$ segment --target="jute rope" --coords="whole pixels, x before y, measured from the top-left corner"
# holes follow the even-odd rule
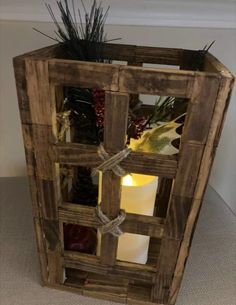
[[[98,171],[100,171],[104,172],[108,170],[112,170],[116,175],[121,177],[126,175],[127,174],[125,170],[118,164],[130,154],[131,150],[130,148],[126,148],[111,157],[109,155],[105,150],[102,144],[101,143],[98,149],[98,154],[100,158],[104,161],[102,164],[92,170],[92,176],[96,175]]]
[[[119,227],[120,224],[125,220],[126,214],[124,210],[120,210],[120,212],[118,216],[115,219],[111,220],[103,213],[99,205],[95,209],[97,217],[101,225],[101,226],[98,227],[98,229],[101,234],[110,233],[114,236],[117,237],[118,237],[123,234],[123,232]]]

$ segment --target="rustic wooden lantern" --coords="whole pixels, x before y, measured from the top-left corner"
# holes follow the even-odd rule
[[[128,65],[93,63],[59,59],[58,46],[52,46],[13,58],[17,89],[33,208],[33,214],[43,282],[46,286],[77,292],[84,295],[131,304],[174,304],[178,293],[193,234],[225,116],[233,84],[233,76],[212,54],[206,53],[201,73],[191,71],[193,59],[198,52],[188,50],[131,46],[110,44],[105,46],[105,57],[123,61],[128,61]],[[96,146],[76,143],[58,142],[56,116],[62,99],[62,86],[76,86],[84,88],[98,88],[106,91],[104,146],[109,155],[113,155],[124,149],[129,102],[129,98],[139,94],[180,97],[188,99],[188,108],[180,144],[179,154],[171,156],[132,151],[119,165],[128,172],[159,176],[159,186],[155,215],[149,216],[127,213],[125,220],[119,227],[125,232],[150,236],[149,256],[148,263],[143,265],[129,262],[118,261],[116,257],[118,238],[109,233],[102,235],[100,258],[99,256],[64,250],[63,223],[79,224],[83,226],[97,228],[99,224],[94,207],[63,202],[59,169],[61,164],[94,168],[101,163]],[[120,178],[110,170],[103,174],[102,197],[101,210],[111,219],[116,218],[120,210]],[[179,66],[181,70],[143,67],[144,63],[171,65]],[[147,106],[142,111],[147,111]]]

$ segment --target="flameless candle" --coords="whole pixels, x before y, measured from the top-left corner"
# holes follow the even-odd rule
[[[153,215],[154,208],[157,189],[158,178],[153,176],[144,175],[136,174],[132,174],[126,176],[122,178],[121,199],[121,209],[123,209],[128,213],[132,213],[151,216]],[[147,260],[150,237],[148,236],[126,233],[125,233],[119,237],[117,256],[118,260],[126,261],[143,264],[146,264]],[[98,233],[98,243],[97,254],[100,255],[100,251],[101,237]],[[101,186],[102,178],[100,173],[99,186],[99,203],[101,199]]]

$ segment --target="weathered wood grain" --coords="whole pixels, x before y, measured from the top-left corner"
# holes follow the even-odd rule
[[[162,241],[158,263],[156,281],[153,287],[152,294],[152,300],[158,302],[169,303],[171,285],[174,274],[176,262],[184,232],[191,208],[200,167],[204,153],[204,149],[214,109],[219,88],[219,77],[200,77],[196,72],[192,96],[189,105],[181,139],[178,164],[178,168],[175,181],[173,185],[166,221],[166,227]]]
[[[158,181],[158,188],[156,200],[156,206],[155,215],[158,217],[165,218],[168,209],[168,205],[170,197],[171,190],[173,181],[172,180],[165,177],[161,177]]]
[[[147,264],[154,266],[156,266],[157,258],[159,255],[160,251],[161,239],[159,238],[151,237],[150,239],[148,251],[148,257]]]
[[[127,304],[133,305],[131,304],[147,305],[154,304],[150,302],[151,291],[151,287],[148,285],[135,285],[129,284],[128,288],[127,299]]]
[[[108,153],[112,150],[121,150],[124,148],[126,140],[126,133],[128,117],[129,98],[127,94],[117,94],[110,92],[106,92],[105,104],[104,137],[104,148]],[[121,178],[117,176],[111,171],[108,171],[102,174],[102,196],[101,209],[111,220],[118,216],[120,209],[121,183]],[[118,238],[108,233],[103,235],[101,239],[101,252],[100,257],[101,263],[109,265],[114,265],[116,260],[116,255],[118,243]]]
[[[50,150],[50,143],[56,141],[57,134],[56,121],[56,114],[55,91],[50,85],[48,71],[48,62],[44,60],[40,60],[31,58],[26,58],[26,69],[27,91],[29,99],[30,111],[32,125],[32,138],[34,147],[35,163],[35,173],[39,197],[40,207],[42,217],[41,226],[42,234],[44,238],[44,251],[46,252],[48,276],[48,280],[51,284],[63,282],[63,270],[61,262],[61,251],[59,225],[57,208],[61,198],[59,187],[60,180],[59,171],[59,167],[51,161],[49,152]]]
[[[152,292],[152,301],[155,303],[168,304],[169,297],[170,293],[170,289],[174,272],[179,249],[180,245],[180,241],[175,239],[171,239],[167,237],[162,240],[158,264],[158,271],[156,274],[155,284],[153,285]]]
[[[139,280],[140,282],[147,283],[151,284],[154,276],[155,276],[155,267],[147,265],[143,265],[132,263],[126,262],[116,261],[116,264],[112,266],[100,263],[99,257],[92,255],[69,251],[65,251],[64,256],[64,263],[67,268],[71,268],[99,274],[108,275],[113,275],[117,277],[122,277],[126,279],[135,280]]]
[[[205,56],[205,60],[204,65],[205,63],[204,70],[204,71],[209,72],[219,73],[218,74],[218,75],[223,73],[225,75],[222,75],[228,77],[232,79],[234,78],[232,74],[223,63],[218,60],[215,56],[208,52]]]
[[[24,124],[31,124],[30,112],[29,107],[29,99],[27,93],[27,85],[25,71],[25,62],[24,57],[15,57],[13,60],[14,71],[16,86],[17,91],[18,105],[20,112],[21,123]]]
[[[77,61],[67,60],[53,59],[49,61],[49,70],[50,80],[53,84],[64,85],[77,86],[85,88],[97,88],[103,90],[118,91],[118,78],[119,66],[117,65],[96,63]]]
[[[217,96],[219,88],[220,78],[219,76],[209,76],[200,75],[196,72],[197,73],[195,78],[193,87],[192,96],[188,104],[187,114],[184,127],[184,130],[187,130],[189,132],[183,132],[182,138],[182,142],[192,141],[196,143],[205,144],[206,142],[208,132],[214,109],[215,103]]]
[[[147,47],[137,46],[136,49],[136,60],[137,62],[141,62],[164,65],[180,65],[180,61],[182,56],[183,49],[165,48]]]
[[[156,217],[127,213],[125,221],[119,227],[125,232],[144,235],[152,236],[157,238],[161,238],[163,233],[164,227],[164,219]],[[66,203],[59,207],[59,218],[62,222],[69,223],[78,224],[83,226],[99,228],[100,224],[97,218],[95,208],[87,206],[68,203]]]
[[[221,79],[220,87],[216,101],[214,111],[209,130],[207,140],[207,144],[205,147],[204,153],[202,158],[196,186],[194,194],[194,198],[184,233],[184,238],[180,248],[180,251],[178,257],[173,280],[170,291],[170,296],[169,301],[171,305],[175,304],[175,303],[180,286],[187,257],[188,257],[190,247],[193,235],[206,187],[208,181],[211,168],[213,163],[215,152],[215,143],[218,143],[219,130],[221,130],[223,125],[228,105],[229,99],[234,81],[233,77],[228,77],[228,75]]]
[[[135,94],[136,93],[152,95],[168,96],[183,97],[190,97],[191,95],[192,86],[194,77],[194,73],[192,72],[169,69],[161,69],[138,67],[130,67],[120,67],[119,88],[121,92],[131,93]]]
[[[48,272],[48,262],[46,252],[45,240],[43,235],[42,224],[41,226],[41,221],[39,218],[35,218],[33,219],[34,223],[34,226],[36,239],[37,247],[39,258],[41,273],[41,279],[43,284],[45,284],[48,280],[49,275]]]
[[[48,79],[48,65],[47,61],[41,61],[37,60],[27,59],[26,62],[26,70],[27,90],[29,98],[29,104],[31,119],[33,124],[52,125],[52,115],[55,111],[56,106],[52,100],[51,102],[50,95],[50,85]]]
[[[131,62],[135,62],[139,63],[141,62],[157,64],[175,65],[179,65],[182,57],[183,49],[162,48],[142,46],[138,46],[122,44],[105,44],[104,49],[104,57],[110,59],[126,61]]]
[[[174,178],[176,174],[177,168],[177,160],[176,156],[163,155],[151,153],[135,152],[133,150],[127,158],[119,164],[126,170],[135,173],[147,174],[157,176],[162,176],[170,178]],[[58,143],[53,145],[51,151],[50,150],[52,160],[55,162],[59,162],[63,164],[68,164],[76,166],[81,165],[79,166],[95,167],[99,165],[101,161],[97,153],[97,146],[80,144],[74,143]],[[116,154],[119,150],[113,150],[112,153]]]
[[[193,198],[193,195],[195,187],[200,164],[202,157],[204,149],[204,145],[199,145],[193,142],[183,142],[181,146],[178,163],[178,169],[175,181],[172,190],[172,194],[175,195],[184,197]]]

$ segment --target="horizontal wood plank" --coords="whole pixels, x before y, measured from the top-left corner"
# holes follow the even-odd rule
[[[103,90],[118,91],[118,78],[119,66],[117,65],[86,62],[71,60],[67,60],[53,59],[49,61],[49,72],[50,80],[53,84],[64,85],[77,86],[85,88],[97,88]]]
[[[131,152],[129,156],[119,164],[128,172],[137,173],[157,176],[161,176],[169,178],[174,178],[176,174],[177,166],[177,158],[178,157],[151,153]],[[102,162],[97,153],[97,146],[92,145],[88,145],[73,143],[59,143],[52,146],[51,155],[53,161],[58,162],[63,164],[67,164],[76,166],[81,165],[81,166],[94,167],[98,166]]]
[[[152,47],[146,46],[140,46],[121,44],[105,44],[104,49],[104,57],[109,59],[140,63],[141,62],[146,63],[172,65],[180,65],[180,60],[182,53],[183,49],[163,48]]]
[[[136,234],[152,236],[152,237],[161,238],[163,234],[164,228],[164,219],[150,216],[127,213],[125,221],[121,225],[120,227],[124,232]],[[100,224],[96,216],[95,208],[83,205],[74,204],[66,203],[59,207],[59,217],[60,221],[67,223],[79,224],[79,225],[98,228]]]
[[[95,273],[106,275],[113,275],[124,278],[132,280],[138,280],[145,283],[152,283],[153,278],[155,275],[155,267],[147,265],[142,265],[133,263],[117,261],[115,265],[108,265],[102,264],[97,256],[93,255],[78,253],[80,252],[65,251],[64,256],[64,265],[68,268],[72,268]]]
[[[145,94],[152,95],[169,96],[182,97],[187,98],[191,96],[191,91],[193,83],[194,77],[194,73],[189,71],[183,71],[171,69],[159,69],[139,67],[132,67],[129,66],[125,67],[121,67],[120,70],[119,84],[119,88],[121,92]]]

